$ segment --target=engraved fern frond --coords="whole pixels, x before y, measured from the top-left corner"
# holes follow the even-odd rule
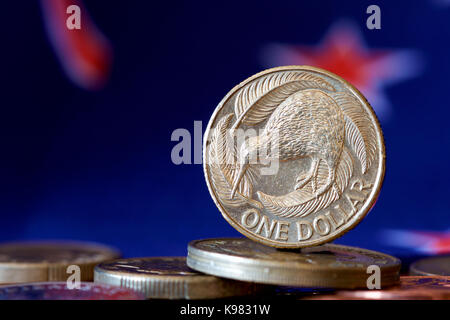
[[[323,79],[310,73],[298,72],[285,72],[272,74],[258,80],[240,90],[236,97],[234,110],[237,120],[231,129],[236,129],[241,123],[247,125],[255,125],[265,120],[271,115],[275,108],[279,106],[283,101],[291,95],[303,89],[311,89],[315,88],[334,92],[335,90],[333,86]]]
[[[257,192],[259,198],[267,210],[277,216],[286,218],[297,217],[303,217],[327,207],[332,203],[339,199],[340,195],[335,188],[331,188],[320,196],[316,198],[309,183],[303,188],[281,196],[274,196],[268,195],[262,192]],[[347,186],[353,173],[353,161],[348,151],[344,147],[339,164],[336,171],[335,187],[342,193]],[[322,160],[318,171],[317,180],[324,181],[327,175],[327,168]]]
[[[363,175],[371,165],[375,157],[377,145],[376,130],[369,116],[358,99],[347,93],[343,92],[339,92],[332,96],[344,112],[346,124],[346,139],[360,161]]]
[[[237,174],[237,164],[235,158],[236,153],[234,147],[230,146],[230,139],[227,139],[227,129],[233,115],[232,113],[223,117],[219,120],[217,125],[212,134],[209,151],[209,167],[211,175],[211,180],[218,196],[222,202],[226,205],[234,207],[240,206],[249,203],[261,207],[260,203],[251,199],[253,185],[252,178],[256,175],[251,168],[245,174],[240,183],[235,195],[231,200],[232,186],[234,179]]]

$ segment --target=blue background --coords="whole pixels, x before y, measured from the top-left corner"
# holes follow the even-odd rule
[[[201,120],[205,126],[218,102],[234,85],[265,68],[259,59],[261,48],[269,42],[316,45],[334,22],[342,18],[350,19],[360,27],[369,48],[413,48],[423,54],[427,66],[419,76],[386,88],[385,92],[392,105],[392,117],[383,124],[387,153],[385,182],[377,205],[358,226],[336,242],[396,253],[400,251],[383,240],[382,231],[388,229],[419,229],[443,231],[449,228],[450,133],[449,122],[450,26],[450,5],[431,1],[376,1],[382,11],[382,30],[370,31],[365,28],[367,6],[374,3],[363,1],[259,1],[171,1],[167,2],[133,1],[110,2],[90,1],[86,5],[95,22],[111,42],[114,52],[114,64],[108,85],[100,91],[86,91],[72,84],[64,74],[47,40],[38,1],[10,1],[3,3],[0,12],[1,47],[0,54],[0,149],[0,240],[43,239],[73,239],[97,241],[116,246],[127,256],[164,255],[185,255],[187,243],[192,239],[240,235],[221,217],[208,192],[201,165],[173,165],[170,152],[176,143],[170,140],[173,130],[184,127],[193,133],[194,120]]]

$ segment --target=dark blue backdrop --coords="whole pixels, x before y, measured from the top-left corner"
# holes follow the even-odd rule
[[[363,1],[229,1],[149,1],[85,2],[97,25],[110,40],[115,55],[110,80],[102,90],[86,91],[72,84],[63,72],[45,34],[39,2],[30,1],[10,1],[3,3],[0,12],[1,48],[0,149],[0,240],[68,238],[103,242],[119,247],[126,256],[159,255],[185,255],[188,241],[199,238],[239,235],[220,215],[208,193],[201,165],[174,165],[171,161],[171,150],[175,143],[170,141],[172,131],[177,128],[193,129],[194,120],[202,120],[205,126],[218,102],[234,85],[266,67],[260,58],[262,48],[272,42],[317,46],[333,23],[342,18],[348,19],[360,27],[368,48],[413,48],[423,56],[424,68],[420,75],[388,87],[384,91],[392,106],[392,116],[382,123],[387,147],[387,168],[384,186],[376,206],[360,225],[336,242],[393,252],[397,251],[383,240],[382,231],[388,229],[418,229],[444,231],[449,228],[450,132],[449,122],[450,26],[450,6],[443,1],[376,1],[382,11],[382,30],[369,31],[365,26],[369,2]]]

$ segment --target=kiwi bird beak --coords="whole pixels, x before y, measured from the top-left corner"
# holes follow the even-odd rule
[[[240,182],[246,171],[248,166],[248,161],[240,166],[239,172],[234,181],[230,199],[233,199],[240,183]]]

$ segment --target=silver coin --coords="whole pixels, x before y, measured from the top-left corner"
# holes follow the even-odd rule
[[[145,258],[135,258],[114,260],[105,262],[100,264],[95,268],[94,275],[94,282],[119,286],[135,290],[144,294],[147,298],[154,299],[208,299],[247,295],[256,293],[266,288],[250,283],[223,279],[199,272],[191,269],[187,266],[185,257],[149,257]]]

